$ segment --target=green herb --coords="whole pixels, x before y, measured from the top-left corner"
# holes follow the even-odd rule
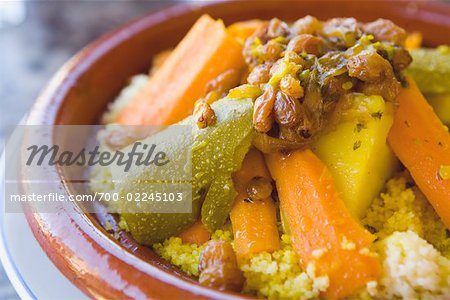
[[[378,119],[378,120],[382,118],[383,114],[383,112],[381,111],[377,111],[379,112],[372,113],[371,115],[374,119]]]
[[[388,59],[390,61],[392,61],[395,54],[395,48],[392,46],[386,46],[385,49],[387,53]]]
[[[367,129],[367,125],[365,123],[359,122],[356,125],[355,130],[354,128],[354,132],[358,132],[358,133],[362,131],[363,129]]]
[[[409,189],[415,186],[415,183],[411,181],[409,181],[405,183],[405,187]]]
[[[361,143],[363,143],[359,140],[355,142],[353,146],[353,149],[354,151],[360,148],[361,147]]]
[[[369,225],[365,225],[365,227],[370,233],[374,234],[378,232],[378,230],[374,227]]]
[[[311,71],[308,69],[301,71],[300,76],[299,74],[299,78],[303,84],[304,83],[307,82],[311,75]]]
[[[272,40],[272,41],[282,44],[287,44],[288,42],[288,40],[283,36],[279,36],[273,39]]]

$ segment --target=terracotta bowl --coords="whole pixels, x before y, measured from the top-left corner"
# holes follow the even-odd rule
[[[132,75],[147,71],[153,55],[176,44],[200,15],[206,12],[216,18],[222,18],[226,23],[253,18],[267,19],[277,17],[286,20],[293,20],[308,14],[324,19],[335,17],[351,16],[363,21],[370,21],[381,17],[390,19],[409,30],[423,32],[426,45],[450,44],[450,6],[436,2],[350,1],[236,1],[176,6],[138,19],[104,36],[84,49],[62,67],[36,102],[26,124],[95,124],[108,103],[114,98]],[[127,234],[121,234],[118,239],[111,237],[100,224],[111,216],[83,214],[77,205],[58,207],[58,213],[27,213],[27,219],[37,240],[50,258],[66,277],[90,297],[111,299],[118,298],[209,298],[241,298],[238,294],[224,293],[200,286],[193,280],[157,257],[150,248],[137,245]],[[57,179],[51,188],[61,193],[67,193],[71,188],[55,170],[51,170],[51,176]],[[21,187],[26,191],[26,184]]]

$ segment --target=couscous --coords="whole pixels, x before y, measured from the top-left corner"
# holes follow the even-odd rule
[[[358,292],[352,299],[390,299],[394,298],[415,299],[445,299],[445,295],[450,295],[450,239],[448,231],[422,193],[415,187],[411,185],[412,180],[408,173],[403,173],[388,181],[383,193],[373,201],[363,222],[368,230],[374,232],[378,239],[373,248],[372,253],[379,256],[383,262],[383,271],[381,280],[368,282],[365,288]],[[304,270],[299,267],[298,259],[292,247],[289,235],[285,234],[280,225],[281,249],[272,253],[261,253],[242,263],[240,267],[246,279],[244,292],[272,299],[316,299],[328,286],[328,277],[316,275],[313,266]],[[165,259],[179,267],[189,275],[198,276],[198,263],[202,247],[194,244],[183,244],[180,237],[171,237],[163,242],[153,245],[154,250]],[[213,239],[220,238],[231,241],[231,233],[219,230],[213,235]]]

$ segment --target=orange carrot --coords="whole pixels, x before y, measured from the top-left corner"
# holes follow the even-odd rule
[[[248,184],[252,178],[257,177],[271,178],[264,161],[264,158],[260,152],[255,149],[251,149],[244,159],[243,164],[240,171],[236,172],[233,177],[235,183],[235,187],[238,192],[235,202],[230,214],[234,236],[234,242],[236,254],[239,260],[249,258],[251,255],[262,252],[272,252],[280,249],[280,243],[277,225],[276,211],[277,207],[271,197],[261,200],[257,200],[250,202],[246,199],[248,198],[246,190]]]
[[[189,227],[180,232],[178,235],[182,240],[183,243],[193,244],[197,244],[199,246],[203,245],[206,242],[211,239],[211,234],[206,228],[200,220],[193,224]]]
[[[256,148],[251,148],[245,157],[242,163],[241,169],[233,174],[233,179],[234,187],[238,192],[242,192],[246,191],[249,182],[255,177],[262,177],[272,180],[271,176],[268,170],[262,154]]]
[[[405,41],[405,48],[408,48],[406,49],[411,50],[416,49],[421,47],[423,38],[421,33],[419,32],[413,32],[408,35]]]
[[[364,286],[369,281],[377,279],[381,269],[378,258],[365,252],[375,238],[361,226],[351,215],[345,206],[336,189],[331,175],[324,164],[309,150],[298,150],[287,156],[279,154],[266,155],[266,159],[270,171],[276,182],[281,208],[286,218],[290,229],[293,246],[300,259],[301,266],[306,269],[311,263],[315,264],[317,275],[328,275],[330,284],[323,296],[329,299],[335,299],[348,296]]]
[[[399,102],[399,107],[394,118],[394,123],[389,134],[388,141],[394,152],[400,160],[410,172],[417,185],[426,196],[446,226],[450,229],[450,178],[448,172],[450,168],[450,135],[446,127],[442,123],[421,93],[413,80],[408,78],[409,86],[401,91],[397,98]]]
[[[120,114],[117,121],[121,124],[132,125],[168,125],[180,121],[191,113],[196,100],[204,95],[207,83],[228,69],[240,69],[244,64],[242,53],[242,45],[234,38],[227,33],[222,21],[215,21],[210,17],[205,15],[200,18],[159,69],[150,78],[147,84],[130,102]]]
[[[243,42],[249,37],[257,30],[263,27],[266,22],[258,19],[252,19],[252,20],[237,22],[230,25],[227,29],[228,33],[232,36]]]

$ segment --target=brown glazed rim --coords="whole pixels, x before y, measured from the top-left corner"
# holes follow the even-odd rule
[[[450,7],[442,3],[431,1],[423,2],[387,1],[248,1],[235,1],[177,5],[137,19],[102,37],[82,50],[60,69],[37,100],[25,124],[32,125],[79,124],[93,124],[105,108],[107,100],[97,103],[95,99],[89,99],[89,108],[80,111],[80,104],[73,100],[82,95],[78,87],[86,85],[84,75],[88,73],[103,72],[109,69],[99,63],[109,52],[124,45],[134,45],[131,41],[133,37],[139,35],[144,31],[163,25],[172,30],[174,24],[182,24],[187,26],[203,13],[209,13],[214,17],[223,18],[226,23],[253,18],[267,19],[276,16],[290,21],[306,14],[314,15],[322,19],[341,16],[351,16],[367,21],[382,17],[391,19],[408,29],[422,31],[427,44],[450,43],[450,35],[445,36],[442,32],[450,32]],[[57,206],[58,213],[35,213],[32,206],[24,206],[27,219],[34,235],[45,252],[62,273],[87,295],[93,298],[128,298],[177,299],[181,298],[210,299],[243,299],[248,297],[237,294],[218,291],[200,286],[193,280],[157,257],[149,248],[140,246],[127,237],[117,240],[113,239],[99,224],[96,218],[91,215],[83,213],[75,204],[71,206]],[[127,73],[117,80],[111,77],[111,90],[98,95],[103,99],[111,100],[125,82],[123,78],[144,71],[146,66],[141,66],[134,69],[128,68]],[[54,168],[41,176],[54,180],[52,186],[53,190],[67,195],[71,188]],[[155,48],[153,54],[169,45],[173,45],[184,34],[178,29],[175,35]],[[30,190],[30,186],[23,182],[21,187],[25,192]],[[24,172],[21,178],[26,179],[28,175]],[[149,60],[151,56],[140,59]]]

